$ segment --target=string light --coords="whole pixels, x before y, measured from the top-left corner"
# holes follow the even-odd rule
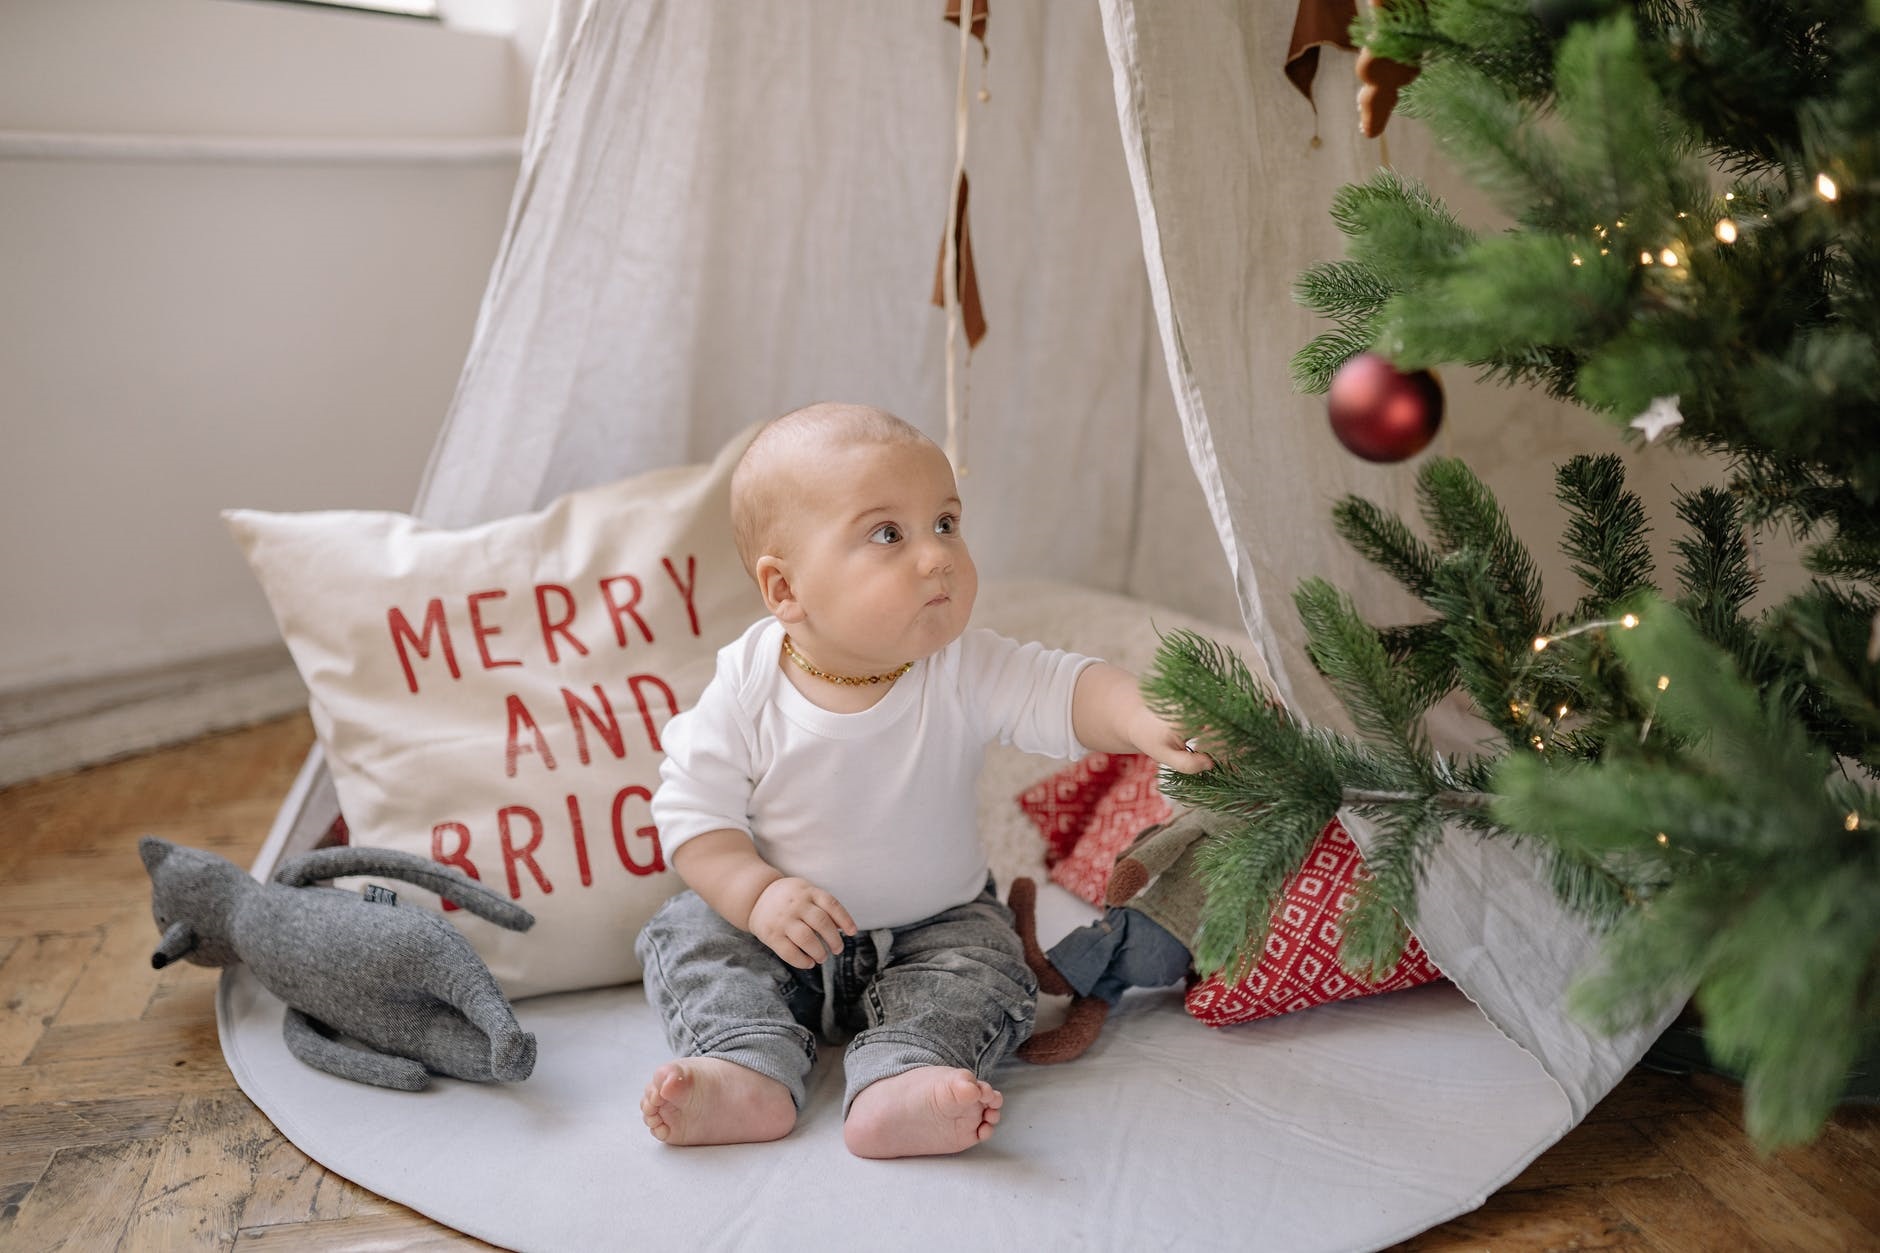
[[[1582,266],[1582,259],[1577,253],[1572,255],[1571,264],[1576,267]]]
[[[1849,812],[1844,819],[1844,829],[1851,832],[1859,828],[1860,821],[1858,812]]]
[[[1545,745],[1540,736],[1533,736],[1531,739],[1531,746],[1538,752],[1545,752]]]
[[[1817,175],[1814,186],[1817,194],[1824,201],[1833,202],[1839,197],[1839,190],[1835,182],[1826,172]]]
[[[1601,619],[1591,621],[1547,635],[1536,636],[1532,642],[1532,649],[1536,652],[1544,651],[1550,644],[1558,640],[1567,639],[1593,631],[1616,626],[1632,629],[1638,625],[1640,620],[1635,614],[1628,613],[1617,619]]]
[[[1648,249],[1640,252],[1640,264],[1649,266],[1653,263],[1654,259]]]
[[[1672,267],[1676,267],[1681,263],[1677,253],[1672,248],[1665,248],[1660,255],[1660,260],[1665,266]]]
[[[1724,218],[1717,221],[1714,232],[1717,239],[1724,244],[1732,244],[1738,239],[1738,229],[1734,221],[1728,218]]]
[[[1735,197],[1733,192],[1726,192],[1723,197],[1726,202],[1733,201]]]
[[[1658,691],[1662,692],[1668,689],[1670,682],[1669,676],[1664,675],[1660,675],[1657,680],[1656,685]]]
[[[1669,841],[1666,833],[1662,832],[1658,832],[1655,838],[1657,843],[1661,846],[1668,846]]]
[[[1563,720],[1567,717],[1570,711],[1568,706],[1563,704],[1558,708],[1557,719]]]

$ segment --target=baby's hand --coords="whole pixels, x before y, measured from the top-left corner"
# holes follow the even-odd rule
[[[1176,727],[1145,708],[1132,725],[1131,738],[1136,748],[1162,765],[1182,774],[1195,774],[1212,768],[1215,762],[1208,754],[1193,750]]]
[[[833,895],[801,878],[786,877],[770,882],[753,905],[748,923],[750,931],[793,968],[810,969],[843,947],[843,936],[856,934],[856,925],[848,912]]]

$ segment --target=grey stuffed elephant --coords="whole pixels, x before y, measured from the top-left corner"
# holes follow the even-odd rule
[[[310,1066],[357,1082],[410,1091],[427,1087],[430,1072],[473,1081],[515,1081],[532,1074],[537,1040],[518,1025],[507,999],[479,955],[449,921],[427,909],[397,904],[391,892],[374,884],[361,893],[309,885],[342,876],[373,875],[411,881],[507,929],[524,931],[534,924],[531,914],[456,870],[395,850],[346,847],[322,848],[284,861],[270,883],[261,883],[224,857],[145,836],[138,847],[153,884],[153,914],[163,937],[151,960],[158,969],[179,958],[213,968],[245,963],[263,985],[289,1006],[283,1028],[289,1051]]]

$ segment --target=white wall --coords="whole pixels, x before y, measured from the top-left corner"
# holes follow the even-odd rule
[[[408,507],[462,360],[516,174],[511,146],[522,126],[528,84],[521,57],[507,37],[394,18],[247,0],[8,0],[0,6],[0,466],[0,692],[190,661],[273,643],[278,636],[259,591],[216,515],[223,508]],[[73,154],[72,140],[127,135],[210,140],[199,156]],[[332,159],[306,159],[307,146],[341,140]],[[408,155],[383,160],[385,144]]]

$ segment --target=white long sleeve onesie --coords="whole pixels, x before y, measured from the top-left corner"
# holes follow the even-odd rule
[[[864,931],[904,926],[972,900],[983,890],[989,867],[976,822],[976,782],[987,744],[995,740],[1033,752],[1075,759],[1084,753],[1072,730],[1071,699],[1078,676],[1094,659],[975,629],[910,669],[874,707],[845,715],[817,708],[778,669],[783,626],[766,617],[718,653],[716,674],[695,706],[669,721],[662,734],[666,755],[651,812],[667,857],[695,836],[725,828],[747,832],[766,863],[832,892]]]

